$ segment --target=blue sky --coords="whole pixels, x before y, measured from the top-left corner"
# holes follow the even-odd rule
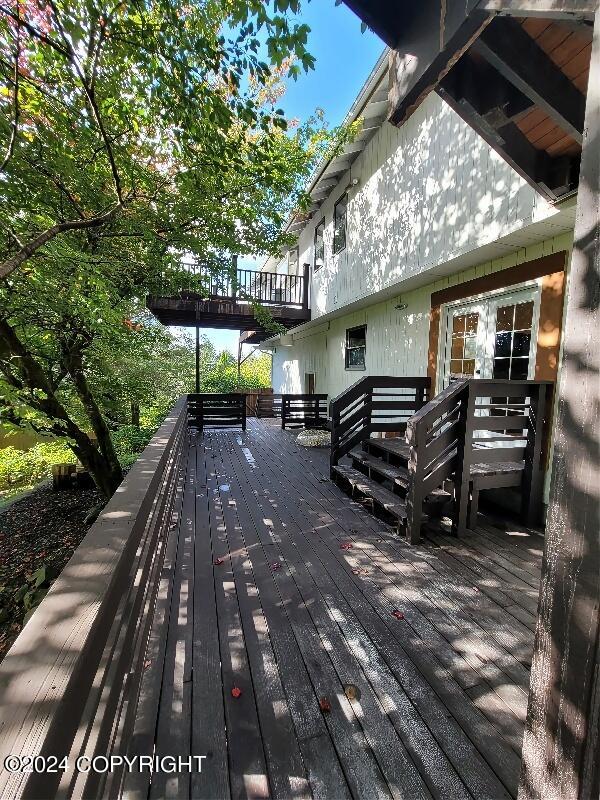
[[[382,42],[370,31],[361,32],[360,21],[344,4],[336,6],[334,0],[312,0],[304,3],[301,20],[310,26],[308,49],[316,60],[315,70],[300,76],[297,81],[290,81],[285,95],[277,105],[284,109],[287,118],[307,119],[317,107],[323,109],[328,122],[332,127],[340,124],[383,50]],[[218,350],[228,349],[235,354],[237,350],[238,331],[202,329],[202,333],[210,339]],[[251,259],[245,259],[239,263],[252,269],[255,265]],[[264,261],[262,256],[257,263]]]

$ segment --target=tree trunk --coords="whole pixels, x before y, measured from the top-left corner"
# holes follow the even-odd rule
[[[140,407],[138,402],[131,400],[131,424],[139,429],[140,426]]]
[[[81,353],[73,354],[63,347],[63,360],[64,366],[73,379],[77,393],[83,405],[98,441],[98,448],[90,438],[72,419],[56,395],[55,387],[40,364],[20,340],[14,328],[4,319],[0,318],[0,343],[17,364],[18,376],[5,367],[2,371],[9,384],[18,390],[29,389],[28,399],[24,400],[30,407],[45,414],[52,422],[48,431],[72,440],[71,448],[92,476],[98,488],[106,498],[110,498],[122,481],[122,471],[106,424],[89,388],[83,371]]]
[[[98,450],[86,435],[84,440],[77,440],[78,455],[83,464],[88,468],[100,490],[105,496],[110,497],[118,487],[122,480],[122,470],[110,434],[108,427],[88,385],[83,369],[81,355],[65,354],[65,363],[72,379],[78,396],[82,403],[97,440]]]
[[[90,473],[99,491],[108,499],[112,496],[122,481],[122,470],[117,460],[117,468],[110,464],[104,456],[86,434],[82,432],[82,437],[78,437],[75,444],[71,446],[73,450],[83,465]]]

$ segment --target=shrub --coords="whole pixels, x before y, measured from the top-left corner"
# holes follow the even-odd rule
[[[0,490],[5,490],[16,487],[33,485],[50,476],[52,465],[59,463],[76,463],[77,459],[67,444],[59,441],[39,442],[28,450],[22,451],[11,446],[0,449]]]

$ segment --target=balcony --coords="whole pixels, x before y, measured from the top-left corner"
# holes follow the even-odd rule
[[[234,271],[235,277],[215,275],[203,266],[190,263],[183,287],[176,294],[148,295],[146,306],[162,324],[167,325],[229,329],[248,332],[247,337],[253,342],[259,342],[273,334],[257,315],[257,306],[267,310],[274,322],[289,329],[311,319],[308,302],[308,269],[300,276],[240,269]]]

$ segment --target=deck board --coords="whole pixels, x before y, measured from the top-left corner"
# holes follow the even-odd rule
[[[230,429],[191,434],[183,469],[184,492],[168,543],[150,637],[130,752],[145,753],[153,742],[158,754],[207,756],[201,773],[163,774],[147,782],[126,777],[124,786],[136,797],[254,798],[503,798],[516,797],[543,540],[539,532],[479,514],[479,528],[456,541],[442,525],[429,525],[423,543],[411,547],[329,480],[327,451],[298,447],[293,432],[281,431],[276,421],[250,419],[246,433]],[[359,697],[346,697],[347,685],[358,686]],[[323,697],[331,704],[330,712],[320,708]]]

